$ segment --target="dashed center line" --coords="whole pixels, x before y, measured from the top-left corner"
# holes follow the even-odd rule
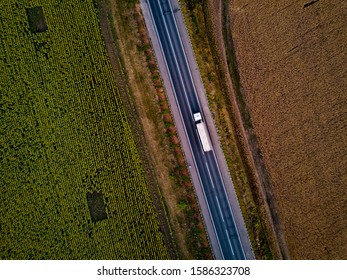
[[[218,200],[218,198],[216,195],[216,199],[219,210],[222,218],[223,222],[225,222],[224,219],[222,211]]]
[[[211,182],[213,189],[215,188],[213,182],[211,174],[207,163],[206,161],[205,164],[210,178],[211,180]]]
[[[226,232],[228,239],[229,245],[231,249],[233,255],[234,255],[234,251],[232,246],[231,243],[229,235],[227,229]]]

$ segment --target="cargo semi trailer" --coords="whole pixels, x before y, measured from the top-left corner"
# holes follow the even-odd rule
[[[208,152],[212,150],[212,148],[209,139],[206,126],[204,122],[202,121],[201,112],[200,114],[199,112],[194,114],[194,119],[197,129],[204,152]]]

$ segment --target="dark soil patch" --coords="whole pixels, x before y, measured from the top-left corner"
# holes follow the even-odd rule
[[[27,8],[26,11],[28,17],[28,21],[30,28],[31,32],[36,33],[44,32],[48,30],[48,25],[47,27],[46,21],[43,10],[41,6],[36,6],[38,7],[31,8]]]
[[[88,206],[90,213],[92,221],[95,223],[102,220],[107,219],[106,207],[103,198],[102,192],[101,191],[99,192],[95,191],[91,193],[90,192],[86,194]]]

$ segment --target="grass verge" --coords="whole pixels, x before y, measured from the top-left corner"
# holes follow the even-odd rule
[[[207,94],[210,108],[221,140],[222,146],[235,187],[239,200],[241,208],[255,254],[257,259],[270,259],[274,258],[269,241],[269,235],[264,217],[265,213],[262,209],[260,195],[254,181],[252,172],[248,163],[240,130],[238,126],[232,102],[226,80],[226,75],[221,61],[213,31],[211,15],[206,1],[188,0],[181,0],[180,2],[197,61]],[[239,108],[243,117],[245,127],[252,128],[251,120],[244,101],[240,92],[237,96]],[[238,82],[237,67],[236,63],[232,63],[231,66],[234,79],[234,86],[238,89]],[[231,53],[230,61],[235,61]]]
[[[130,112],[136,109],[138,114],[136,118],[141,121],[140,125],[143,133],[139,134],[138,140],[147,151],[146,156],[149,167],[156,179],[157,184],[164,199],[166,212],[172,228],[171,234],[177,250],[177,258],[190,259],[211,259],[212,255],[199,210],[198,204],[186,165],[164,90],[155,58],[146,29],[138,1],[126,2],[119,0],[112,1],[106,0],[99,2],[104,4],[107,19],[113,40],[112,44],[117,48],[119,56],[117,61],[123,70],[129,86],[129,97],[125,97],[125,101],[129,98],[134,102],[134,107]],[[133,129],[138,130],[136,123]]]

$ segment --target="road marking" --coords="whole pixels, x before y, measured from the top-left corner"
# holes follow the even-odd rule
[[[230,238],[227,229],[226,232],[228,239],[229,245],[232,251],[232,254],[235,255],[234,252],[233,248],[231,244]]]
[[[177,105],[178,103],[177,97],[177,93],[174,87],[170,71],[169,70],[163,47],[161,41],[152,10],[150,4],[146,1],[147,5],[152,21],[155,33],[158,40],[159,48],[160,46],[162,56],[172,88]],[[203,185],[199,169],[196,168],[198,178],[200,182],[202,193],[203,193],[209,215],[213,228],[218,245],[220,253],[223,259],[225,259],[224,255],[216,229],[215,223],[213,219],[210,207],[207,201],[207,197]],[[193,159],[196,167],[197,164],[195,158],[187,132],[187,129],[184,122],[180,106],[178,105],[177,107],[181,118],[183,127],[192,156]],[[185,93],[185,97],[190,110],[191,111],[190,105],[188,101],[187,95]],[[172,50],[173,49],[171,41],[170,36],[168,36],[170,45]],[[162,17],[165,26],[167,31],[165,19]],[[162,10],[159,2],[159,9]],[[184,83],[182,88],[185,89]],[[190,70],[189,65],[188,66],[188,70]],[[176,58],[175,60],[178,67]],[[185,53],[183,49],[184,55]],[[193,85],[195,87],[194,82]],[[175,52],[174,57],[175,59]],[[177,29],[177,24],[176,27]]]
[[[206,167],[210,178],[213,189],[215,189],[211,174],[208,166],[207,162],[205,162]]]
[[[247,259],[246,256],[241,239],[239,232],[238,226],[236,221],[234,215],[230,201],[229,197],[227,193],[225,183],[221,173],[220,169],[215,153],[214,149],[212,152],[213,158],[216,164],[219,176],[220,176],[224,193],[226,196],[230,211],[236,230],[236,231],[242,252],[245,258],[246,259]],[[235,193],[235,188],[232,179],[231,180],[231,182]],[[238,204],[240,211],[240,205]],[[229,175],[230,177],[230,174]]]
[[[197,101],[199,105],[199,108],[203,108],[202,107],[200,103],[194,79],[193,79],[189,62],[187,57],[186,52],[181,36],[178,26],[177,21],[175,16],[173,14],[173,17],[176,28],[180,42],[180,44],[182,48],[184,56],[187,66],[189,75],[192,82],[193,87],[194,89],[194,93],[196,97]],[[172,3],[171,5],[171,0],[168,0],[169,6],[170,4],[170,9],[173,10]],[[200,77],[201,79],[201,76]]]
[[[187,105],[189,108],[191,115],[192,113],[192,111],[190,103],[188,97],[186,86],[185,86],[181,71],[180,66],[180,65],[178,62],[177,57],[174,46],[173,45],[169,30],[168,29],[168,25],[167,25],[165,17],[162,17],[164,25],[164,27],[167,33],[167,37],[169,42],[170,48],[171,48],[174,60],[177,66],[177,69],[180,79],[184,94],[185,98],[187,101]],[[158,4],[161,14],[163,14],[163,9],[162,9],[160,1],[159,0]],[[181,46],[183,54],[185,54],[184,49],[182,43]],[[187,64],[188,72],[189,72],[189,64]],[[177,30],[178,36],[180,36],[178,30]],[[194,87],[194,83],[192,81],[193,85]],[[177,24],[176,27],[177,28]],[[187,59],[186,62],[187,63]]]
[[[219,203],[217,195],[216,197],[215,195],[216,199],[220,213],[222,218],[223,222],[225,222],[222,211],[221,210],[220,204]]]
[[[235,219],[233,211],[231,205],[230,200],[227,193],[225,183],[223,178],[221,175],[220,167],[216,158],[214,150],[212,149],[213,154],[222,183],[224,193],[226,195],[230,210],[232,217],[236,230],[241,247],[244,256],[246,259],[246,254],[245,254],[241,239],[239,232],[238,225]],[[188,67],[189,76],[190,76],[194,90],[195,97],[196,95],[197,97],[197,101],[199,105],[200,108],[202,108],[199,100],[196,87],[195,82],[192,76],[190,65],[188,62],[187,54],[186,53],[182,38],[180,33],[175,15],[173,13],[173,17],[176,28],[180,42],[180,43],[182,47],[185,60]],[[170,4],[170,9],[173,10],[172,3],[171,5],[171,0],[168,0],[169,6]],[[232,184],[234,189],[235,189],[232,179],[231,180]],[[239,204],[239,209],[241,212],[240,206]],[[200,74],[200,78],[201,80],[201,76]],[[244,219],[243,222],[244,224]]]

